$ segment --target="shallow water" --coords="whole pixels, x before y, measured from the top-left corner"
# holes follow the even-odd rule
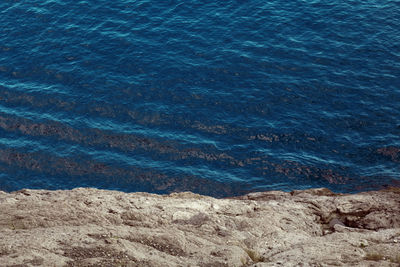
[[[25,188],[65,189],[86,186],[127,191],[144,191],[162,193],[186,190],[216,196],[236,195],[255,190],[287,190],[324,187],[340,192],[356,192],[400,184],[400,10],[400,3],[396,1],[257,1],[218,1],[202,4],[197,1],[83,1],[57,0],[20,2],[7,0],[0,3],[0,190],[10,191]]]

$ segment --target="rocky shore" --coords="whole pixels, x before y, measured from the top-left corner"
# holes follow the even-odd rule
[[[400,266],[400,188],[348,195],[335,194],[326,189],[316,189],[286,193],[278,191],[255,193],[232,199],[217,199],[185,192],[166,195],[157,195],[145,193],[130,193],[83,188],[63,191],[26,190],[10,193],[0,192],[0,266],[198,266]]]

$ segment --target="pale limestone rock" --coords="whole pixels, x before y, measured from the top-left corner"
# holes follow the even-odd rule
[[[400,266],[400,189],[394,189],[348,195],[335,194],[326,189],[315,189],[288,193],[277,191],[252,193],[244,196],[230,199],[216,199],[187,192],[167,195],[156,195],[145,193],[128,193],[85,188],[66,191],[27,190],[10,193],[0,192],[0,266],[396,266]]]

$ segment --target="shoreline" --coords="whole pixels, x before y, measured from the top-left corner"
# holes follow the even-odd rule
[[[78,188],[70,190],[35,190],[25,189],[8,193],[0,191],[0,266],[194,266],[297,266],[301,264],[305,266],[400,266],[400,188],[393,187],[376,191],[370,191],[352,194],[335,193],[325,188],[298,190],[290,192],[272,191],[250,193],[242,196],[219,199],[187,192],[159,195],[147,193],[128,193],[90,188]]]

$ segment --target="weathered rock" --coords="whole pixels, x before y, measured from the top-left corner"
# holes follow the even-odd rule
[[[286,193],[277,191],[254,193],[231,199],[217,199],[185,192],[166,195],[156,195],[144,193],[133,193],[80,188],[68,191],[23,190],[11,193],[0,192],[0,266],[400,266],[400,189],[394,189],[348,195],[335,194],[325,188]]]

